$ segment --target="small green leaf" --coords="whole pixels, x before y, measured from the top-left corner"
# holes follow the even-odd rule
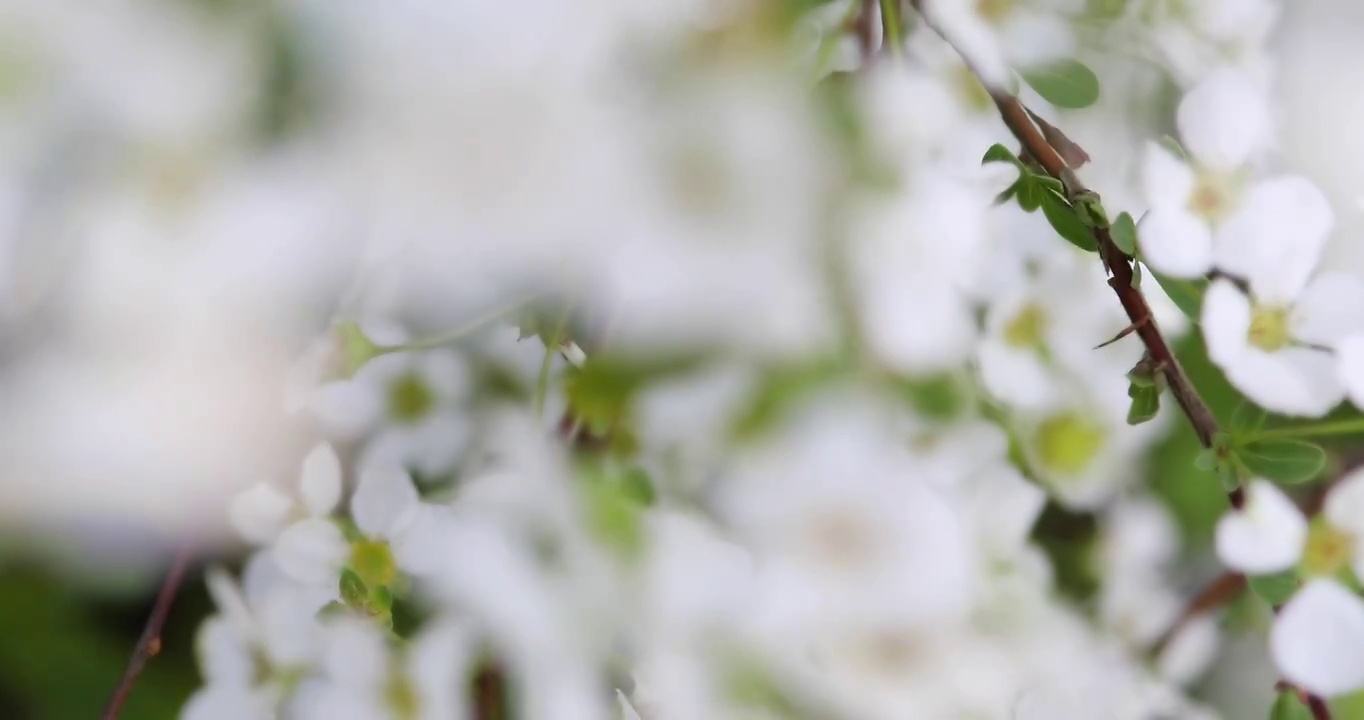
[[[1002,144],[993,144],[986,152],[982,159],[982,165],[1001,162],[1011,164],[1023,170],[1022,164],[1015,154]]]
[[[1019,205],[1024,211],[1031,213],[1038,209],[1043,203],[1046,195],[1050,194],[1045,188],[1035,181],[1035,176],[1026,174],[1016,184],[1017,188],[1016,195]]]
[[[1021,177],[1005,190],[997,195],[992,203],[995,205],[1002,205],[1014,198],[1024,181]]]
[[[1301,702],[1296,692],[1291,690],[1279,693],[1271,709],[1269,720],[1313,720],[1313,715],[1310,709]]]
[[[1060,236],[1079,248],[1088,252],[1096,252],[1097,244],[1090,228],[1076,215],[1075,211],[1058,196],[1050,191],[1044,191],[1041,197],[1041,206],[1048,221]]]
[[[1046,66],[1030,69],[1021,73],[1023,78],[1039,95],[1058,108],[1075,109],[1088,107],[1098,100],[1100,93],[1099,79],[1087,66],[1075,59],[1064,59]]]
[[[1132,266],[1133,267],[1132,286],[1136,288],[1140,288],[1142,283],[1143,275],[1142,266],[1140,262],[1134,262]]]
[[[1136,223],[1128,212],[1121,212],[1112,224],[1110,230],[1114,244],[1128,256],[1135,256],[1136,252],[1137,236]]]
[[[1202,279],[1193,281],[1171,278],[1152,271],[1151,273],[1156,279],[1160,286],[1180,310],[1195,324],[1200,321],[1202,300],[1207,288],[1208,280]]]
[[[1306,441],[1294,439],[1270,439],[1253,442],[1238,450],[1237,457],[1253,475],[1281,483],[1290,484],[1306,482],[1316,477],[1326,465],[1326,453],[1321,447]]]
[[[1189,156],[1187,152],[1174,136],[1165,135],[1160,139],[1159,144],[1168,151],[1179,159],[1188,160]]]
[[[656,500],[656,495],[653,483],[648,473],[641,468],[635,467],[626,471],[621,479],[621,490],[624,496],[636,502],[642,506],[652,506]]]
[[[1256,433],[1262,428],[1267,416],[1266,411],[1248,400],[1242,400],[1234,412],[1230,422],[1230,430],[1234,437],[1241,438],[1246,438]]]
[[[1249,586],[1253,592],[1272,607],[1279,607],[1286,603],[1297,590],[1300,584],[1299,578],[1295,570],[1287,570],[1276,574],[1251,576],[1247,578]]]
[[[368,588],[357,572],[348,568],[342,570],[339,581],[339,589],[342,600],[347,606],[354,608],[363,608],[368,598]]]
[[[1134,426],[1147,422],[1154,418],[1158,412],[1159,406],[1160,390],[1153,385],[1143,386],[1136,383],[1130,383],[1128,393],[1131,400],[1127,417],[1127,423]]]

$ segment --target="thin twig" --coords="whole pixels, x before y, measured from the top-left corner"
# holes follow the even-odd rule
[[[1287,681],[1280,680],[1275,686],[1276,692],[1294,692],[1301,703],[1307,707],[1311,713],[1314,720],[1332,720],[1332,714],[1328,705],[1324,699],[1305,690]]]
[[[1100,257],[1110,275],[1109,282],[1151,358],[1162,367],[1172,395],[1191,424],[1203,448],[1212,448],[1218,429],[1217,420],[1188,378],[1160,330],[1145,298],[1134,282],[1131,261],[1114,243],[1107,227],[1093,227],[1092,231],[1097,244]],[[1097,198],[1079,179],[1060,151],[1051,143],[1031,117],[1030,112],[1014,94],[998,88],[990,88],[990,93],[1005,124],[1030,156],[1050,176],[1062,182],[1070,199]],[[1244,505],[1244,491],[1238,487],[1228,491],[1229,502],[1238,509]],[[980,74],[963,53],[963,59],[976,75]],[[931,27],[935,24],[932,17],[920,14]],[[948,35],[935,26],[941,36],[950,41]],[[1047,126],[1053,134],[1061,134],[1055,127]],[[1079,146],[1067,149],[1073,156]]]
[[[161,634],[175,599],[183,583],[194,553],[189,545],[184,545],[176,552],[166,573],[150,614],[120,682],[116,688],[101,717],[105,720],[116,720],[148,661],[161,651]]]
[[[1183,610],[1170,627],[1152,646],[1150,652],[1150,657],[1158,657],[1178,633],[1194,619],[1219,608],[1233,600],[1246,586],[1246,577],[1240,573],[1226,572],[1217,577],[1191,598]]]

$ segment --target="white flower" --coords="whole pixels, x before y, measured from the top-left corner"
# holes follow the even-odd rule
[[[1353,540],[1351,556],[1356,577],[1364,577],[1364,469],[1357,469],[1344,476],[1329,492],[1323,505],[1323,516],[1335,527],[1349,534]]]
[[[1293,502],[1272,484],[1263,480],[1255,480],[1246,486],[1246,502],[1241,510],[1231,510],[1219,520],[1216,530],[1216,546],[1219,557],[1226,566],[1239,572],[1258,575],[1278,572],[1294,566],[1301,557],[1307,539],[1307,521]]]
[[[1254,210],[1256,203],[1286,195],[1289,203],[1299,197],[1271,182],[1257,187],[1243,199],[1244,172],[1271,141],[1269,110],[1263,94],[1239,73],[1229,70],[1214,74],[1192,89],[1182,100],[1177,113],[1177,125],[1186,150],[1191,154],[1192,165],[1154,142],[1148,145],[1142,170],[1142,185],[1150,210],[1141,220],[1139,238],[1142,257],[1155,271],[1179,278],[1197,277],[1211,270],[1217,246],[1231,232],[1232,220],[1242,209]],[[1315,206],[1302,208],[1299,215],[1281,219],[1270,231],[1275,232],[1291,227],[1286,221],[1306,216]]]
[[[1015,81],[998,34],[985,17],[979,14],[974,0],[923,0],[918,6],[933,27],[958,49],[986,85],[993,88],[1007,90],[1012,89]]]
[[[1275,663],[1284,677],[1308,691],[1329,698],[1364,688],[1364,601],[1334,580],[1316,579],[1301,588],[1278,614],[1271,633],[1270,644]]]
[[[473,429],[460,406],[469,389],[468,369],[457,353],[443,348],[411,352],[392,352],[370,360],[349,379],[324,384],[312,393],[309,406],[327,432],[342,439],[357,439],[372,430],[377,430],[364,449],[362,463],[397,463],[416,471],[422,479],[435,478],[450,470],[463,453]],[[366,323],[365,334],[383,345],[397,345],[406,340],[406,334],[395,328]]]
[[[1355,326],[1364,321],[1358,302],[1364,301],[1364,283],[1342,276],[1324,275],[1310,281],[1296,296],[1286,296],[1288,288],[1270,288],[1259,295],[1252,275],[1250,297],[1240,291],[1233,282],[1222,278],[1213,282],[1203,299],[1202,326],[1210,358],[1225,372],[1229,381],[1258,405],[1278,413],[1299,416],[1321,416],[1339,403],[1345,394],[1330,347],[1341,340]]]
[[[318,443],[303,460],[299,486],[300,503],[290,498],[268,483],[257,483],[235,497],[228,508],[228,516],[234,528],[249,542],[261,545],[268,544],[276,539],[290,520],[298,517],[325,518],[337,508],[342,491],[342,472],[339,458],[329,443]]]

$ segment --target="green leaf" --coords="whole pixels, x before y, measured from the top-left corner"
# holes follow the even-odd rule
[[[1136,223],[1128,212],[1121,212],[1112,224],[1110,230],[1114,244],[1128,256],[1135,256],[1136,252],[1137,236]]]
[[[1246,438],[1256,433],[1262,428],[1268,412],[1248,400],[1242,400],[1232,415],[1229,428],[1233,436],[1237,438]]]
[[[1279,693],[1271,709],[1269,720],[1313,720],[1313,715],[1310,709],[1301,702],[1296,692],[1291,690]]]
[[[1140,262],[1134,262],[1132,266],[1133,270],[1133,274],[1131,283],[1133,287],[1137,288],[1141,287],[1143,276],[1142,266]]]
[[[1286,603],[1298,589],[1300,581],[1296,571],[1292,569],[1269,575],[1248,576],[1247,580],[1250,589],[1272,607],[1279,607]]]
[[[1046,196],[1050,194],[1045,188],[1035,181],[1035,176],[1025,174],[1016,185],[1017,187],[1016,196],[1020,207],[1025,211],[1030,213],[1036,211],[1042,204]]]
[[[1167,277],[1152,270],[1151,274],[1155,277],[1160,286],[1175,304],[1195,325],[1200,321],[1202,300],[1209,282],[1205,279],[1191,281]]]
[[[1281,483],[1290,484],[1306,482],[1316,477],[1326,465],[1326,453],[1321,447],[1306,441],[1294,439],[1267,439],[1250,443],[1236,451],[1236,457],[1253,475]]]
[[[1087,66],[1075,59],[1064,59],[1049,65],[1031,69],[1021,73],[1023,78],[1039,95],[1058,108],[1075,109],[1088,107],[1098,100],[1100,93],[1099,79]]]
[[[1159,409],[1160,390],[1153,385],[1145,386],[1134,383],[1130,383],[1128,393],[1131,400],[1127,417],[1127,423],[1134,426],[1147,422],[1155,417]]]
[[[1020,178],[1003,191],[996,196],[993,202],[994,205],[1002,205],[1014,198],[1024,181]]]
[[[1011,164],[1022,170],[1023,166],[1021,162],[1012,151],[1003,145],[998,143],[991,146],[986,152],[982,159],[982,165],[1001,162]]]
[[[970,392],[956,376],[945,374],[929,378],[914,380],[906,380],[898,384],[903,396],[918,413],[930,419],[941,421],[949,421],[960,416],[965,409],[971,406]]]
[[[1187,152],[1177,139],[1169,135],[1165,135],[1160,139],[1159,144],[1168,151],[1179,159],[1188,160],[1189,156]]]
[[[357,572],[347,568],[342,570],[339,582],[340,595],[345,605],[354,608],[363,608],[368,598],[369,593],[366,585]]]
[[[1073,208],[1066,204],[1064,200],[1052,192],[1046,191],[1042,194],[1041,206],[1048,221],[1060,236],[1079,248],[1088,252],[1096,252],[1097,246],[1092,231],[1076,214]]]
[[[626,471],[620,481],[622,493],[628,498],[643,506],[652,506],[656,501],[656,494],[652,480],[645,470],[635,467]]]

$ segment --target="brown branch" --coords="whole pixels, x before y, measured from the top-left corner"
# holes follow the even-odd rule
[[[124,674],[101,716],[105,720],[116,720],[148,661],[161,651],[161,634],[176,596],[183,582],[193,555],[191,548],[186,544],[177,551],[170,564],[142,633],[130,659]]]
[[[1193,620],[1230,602],[1246,587],[1246,577],[1239,573],[1228,572],[1220,575],[1194,595],[1170,627],[1152,646],[1149,653],[1151,657],[1158,657],[1177,634]]]
[[[1309,692],[1289,682],[1280,680],[1275,686],[1276,692],[1294,692],[1301,703],[1307,707],[1311,713],[1314,720],[1332,720],[1332,714],[1328,705],[1324,699]]]
[[[1153,361],[1161,367],[1173,396],[1192,426],[1203,448],[1211,448],[1218,429],[1216,418],[1193,386],[1160,330],[1140,289],[1134,285],[1131,261],[1114,243],[1107,227],[1093,227],[1092,231],[1097,244],[1100,257],[1110,275],[1109,282],[1131,323]],[[1097,199],[1097,195],[1084,186],[1064,157],[1033,120],[1030,112],[1014,94],[998,88],[989,88],[990,93],[1005,124],[1022,145],[1024,150],[1047,174],[1063,183],[1070,200],[1075,201],[1081,198]],[[1244,491],[1238,487],[1228,491],[1229,501],[1238,509],[1244,505]],[[1067,140],[1066,153],[1078,158],[1084,151]],[[1064,136],[1054,127],[1047,124],[1046,129],[1054,136]],[[976,75],[981,75],[963,54],[963,59]],[[933,26],[933,19],[920,13],[926,22]],[[935,27],[944,38],[949,37]]]

